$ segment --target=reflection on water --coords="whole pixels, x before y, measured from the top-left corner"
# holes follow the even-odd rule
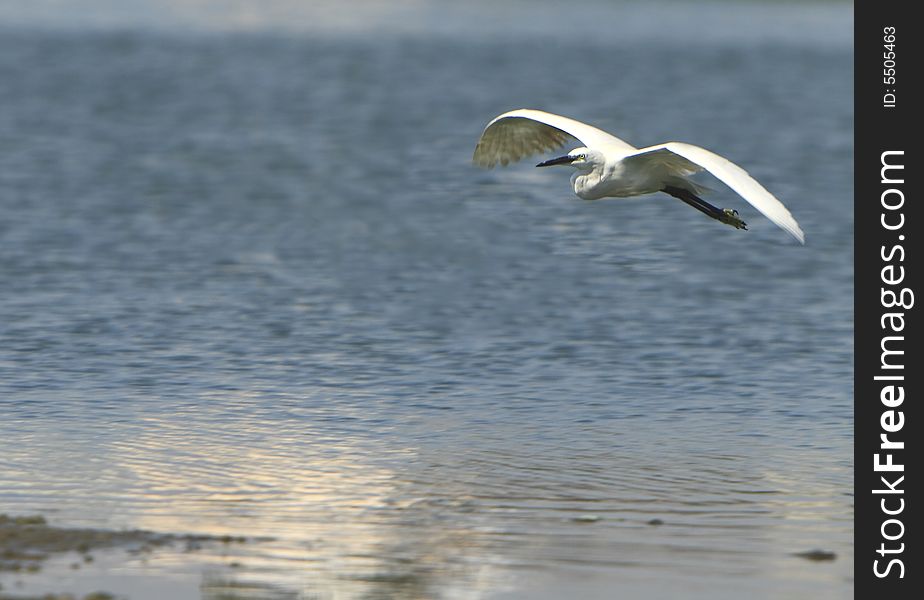
[[[438,3],[360,4],[378,9],[339,27],[343,6],[313,24],[278,17],[296,4],[278,1],[244,19],[249,2],[207,24],[211,3],[171,2],[164,13],[139,0],[132,14],[114,8],[66,18],[0,2],[0,106],[0,337],[0,514],[43,514],[60,526],[253,537],[254,543],[136,553],[111,548],[74,570],[72,555],[51,557],[40,574],[0,573],[4,593],[107,590],[139,600],[245,598],[844,598],[852,592],[852,210],[852,95],[849,4],[764,4],[588,3],[588,38],[556,2],[530,13],[515,44],[502,35],[513,9]],[[589,203],[573,199],[565,175],[522,166],[487,172],[470,167],[472,146],[488,118],[526,104],[597,123],[639,145],[677,139],[703,144],[741,162],[790,206],[808,235],[804,249],[741,204],[750,232],[718,226],[669,198]],[[835,560],[810,561],[799,553],[833,551]],[[700,31],[695,41],[663,32]]]
[[[417,431],[396,438],[416,441],[417,448],[377,443],[372,431],[347,445],[326,428],[314,429],[320,418],[219,420],[203,398],[200,415],[160,420],[145,419],[113,439],[92,485],[95,505],[113,507],[112,519],[155,531],[190,531],[263,537],[262,541],[215,554],[162,550],[118,568],[129,573],[185,572],[195,590],[196,571],[188,572],[190,561],[204,566],[203,597],[227,597],[226,584],[265,588],[266,598],[284,597],[303,589],[319,597],[483,597],[505,591],[539,595],[549,586],[578,586],[599,577],[602,598],[612,572],[642,590],[665,571],[675,574],[663,587],[701,580],[712,589],[735,591],[787,574],[779,589],[797,594],[808,589],[823,596],[831,589],[831,576],[848,568],[851,516],[843,512],[850,462],[815,448],[785,451],[761,436],[747,444],[748,454],[733,453],[745,440],[733,415],[688,420],[682,427],[685,438],[660,449],[670,418],[646,425],[641,417],[580,426],[567,447],[551,436],[556,428],[539,414],[477,440],[478,447],[463,448],[458,433],[447,432],[445,446],[438,440],[421,440]],[[84,497],[60,494],[79,485],[74,481],[49,492],[49,481],[33,482],[21,494],[30,501],[99,523],[98,507],[88,511]],[[812,564],[790,554],[822,546],[845,554],[832,566]],[[45,477],[61,482],[77,464],[44,465]],[[35,451],[38,456],[67,455],[50,445]],[[780,438],[783,432],[748,432]],[[769,466],[762,453],[775,453]]]

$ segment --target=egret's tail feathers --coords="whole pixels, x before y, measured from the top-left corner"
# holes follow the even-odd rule
[[[684,177],[670,176],[665,178],[664,185],[665,188],[684,189],[696,195],[706,195],[713,192],[713,189]]]

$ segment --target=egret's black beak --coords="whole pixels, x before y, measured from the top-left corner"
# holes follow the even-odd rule
[[[572,163],[575,159],[575,157],[568,155],[560,157],[551,159],[540,163],[535,166],[537,167],[545,167]]]

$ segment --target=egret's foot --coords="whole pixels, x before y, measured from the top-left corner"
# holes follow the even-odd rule
[[[747,226],[745,222],[739,218],[737,210],[731,209],[722,209],[722,215],[718,218],[722,222],[728,224],[738,229],[742,229],[747,230]]]

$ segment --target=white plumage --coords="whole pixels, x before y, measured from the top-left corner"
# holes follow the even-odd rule
[[[528,156],[557,149],[571,142],[580,144],[564,156],[541,163],[536,166],[569,165],[576,169],[571,179],[575,193],[582,198],[592,200],[607,197],[627,197],[663,191],[678,198],[711,217],[740,229],[748,228],[734,210],[717,208],[697,197],[708,190],[690,178],[693,174],[705,170],[724,183],[774,223],[804,244],[804,233],[788,209],[740,166],[706,149],[682,142],[670,142],[639,149],[608,133],[573,119],[537,110],[519,109],[499,115],[487,125],[475,149],[473,160],[479,166],[490,168],[498,164],[505,166]]]

